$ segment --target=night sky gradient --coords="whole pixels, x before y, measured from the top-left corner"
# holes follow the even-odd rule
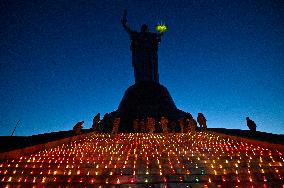
[[[159,67],[160,83],[168,88],[178,108],[191,113],[196,118],[198,112],[203,112],[208,121],[208,127],[232,128],[247,129],[245,117],[249,116],[256,122],[258,131],[284,134],[284,12],[283,1],[265,0],[248,1],[196,0],[168,0],[136,1],[132,0],[62,1],[48,1],[38,0],[32,1],[0,0],[0,7],[0,122],[0,135],[11,135],[17,120],[22,120],[14,135],[29,135],[66,130],[70,130],[77,121],[85,120],[85,128],[90,128],[93,116],[98,112],[102,114],[116,110],[126,89],[134,83],[129,37],[122,27],[120,21],[124,9],[128,8],[128,22],[133,29],[140,30],[140,26],[146,22],[154,32],[154,26],[161,21],[167,24],[169,29],[162,39],[159,50]]]

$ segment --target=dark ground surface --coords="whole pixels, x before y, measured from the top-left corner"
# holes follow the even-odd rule
[[[275,134],[263,132],[255,131],[257,132],[252,132],[248,130],[231,129],[219,128],[209,128],[210,131],[221,133],[229,135],[242,137],[245,138],[251,139],[268,142],[271,143],[284,145],[284,135],[282,134]]]
[[[68,131],[64,131],[48,133],[30,136],[0,136],[0,154],[1,152],[10,151],[16,149],[27,147],[35,145],[53,141],[69,137],[75,136],[75,135],[72,130]],[[89,130],[85,129],[81,131],[84,133],[87,133],[91,131]]]
[[[0,153],[3,152],[26,147],[44,143],[73,136],[75,136],[75,134],[71,131],[62,131],[58,132],[48,133],[30,136],[0,136]],[[284,145],[284,135],[282,135],[260,132],[251,132],[248,130],[229,129],[219,128],[210,128],[207,130],[229,135],[258,140],[267,142],[272,143]],[[86,129],[82,133],[87,133],[91,131]]]

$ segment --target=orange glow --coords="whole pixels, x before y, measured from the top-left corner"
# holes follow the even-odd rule
[[[201,132],[195,133],[160,134],[142,133],[132,133],[112,135],[106,134],[94,134],[85,136],[78,140],[63,144],[49,149],[45,149],[38,152],[15,159],[5,160],[0,160],[0,179],[2,184],[11,186],[16,183],[22,187],[33,184],[56,185],[67,183],[73,186],[82,183],[88,187],[88,184],[92,184],[98,187],[102,187],[106,184],[114,185],[119,184],[131,184],[148,185],[160,183],[161,184],[180,183],[184,188],[195,183],[204,187],[209,183],[217,188],[218,186],[225,187],[229,185],[234,187],[242,185],[246,187],[258,187],[263,186],[263,183],[269,187],[270,183],[284,185],[283,178],[284,171],[283,162],[283,153],[271,148],[266,148],[243,141],[239,141],[220,136],[213,133]]]

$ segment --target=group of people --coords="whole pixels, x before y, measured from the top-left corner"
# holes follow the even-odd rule
[[[193,117],[189,114],[184,117],[181,118],[177,121],[169,121],[168,117],[162,116],[158,122],[156,122],[156,119],[152,117],[142,118],[143,119],[135,118],[133,121],[133,132],[152,133],[156,132],[171,133],[180,132],[184,133],[189,132],[195,132],[197,128],[197,123],[198,121],[200,126],[200,130],[206,130],[207,126],[206,124],[206,120],[203,114],[202,113],[198,113],[197,121],[197,122],[196,122]],[[96,132],[102,132],[103,126],[103,122],[100,118],[100,113],[99,113],[93,118],[93,122],[91,130],[95,131]],[[120,117],[117,117],[112,120],[112,123],[111,134],[116,134],[119,132],[119,128],[121,120]],[[73,128],[74,133],[77,134],[81,134],[83,127],[84,121],[79,121],[81,122],[76,123],[74,127]]]
[[[178,132],[183,133],[194,132],[198,129],[202,131],[206,130],[207,126],[206,119],[202,113],[198,113],[197,121],[193,118],[191,114],[187,113],[185,116],[176,121],[171,121],[163,115],[157,123],[156,119],[152,117],[142,118],[144,119],[135,118],[132,125],[133,127],[133,132],[152,133],[157,132],[170,133],[174,133]],[[100,112],[93,118],[92,130],[96,132],[103,132],[102,130],[103,126],[103,122],[100,118]],[[112,120],[111,134],[116,134],[119,132],[119,128],[121,120],[120,117],[117,117]],[[84,122],[85,121],[77,122],[73,128],[74,134],[81,134]],[[250,130],[255,132],[257,127],[254,121],[247,117],[247,125]],[[197,123],[199,124],[199,129],[197,124]]]
[[[169,124],[169,120],[165,117],[161,117],[159,124],[162,129],[162,132],[165,133],[172,133],[179,132],[183,133],[194,132],[198,129],[197,122],[200,126],[200,130],[202,131],[207,129],[206,119],[202,113],[198,113],[197,121],[194,119],[191,114],[187,113],[186,116],[185,116],[181,118],[176,122],[177,121],[171,121]]]
[[[142,119],[136,118],[133,120],[133,131],[136,132],[145,132],[154,133],[156,129],[155,128],[156,121],[155,118],[151,117],[147,117],[146,119]]]
[[[99,131],[99,130],[101,126],[99,125],[103,122],[100,119],[100,113],[98,113],[95,117],[94,115],[92,127],[91,129],[94,131]],[[73,132],[76,134],[81,134],[82,132],[84,121],[79,121],[81,122],[76,123],[73,128]]]
[[[156,122],[156,119],[152,117],[142,118],[135,118],[132,125],[133,127],[133,131],[135,132],[150,133],[158,132],[169,133],[174,133],[179,132],[183,133],[190,132],[194,132],[198,129],[197,123],[198,122],[200,126],[200,130],[205,130],[207,129],[206,120],[203,114],[202,113],[198,113],[197,122],[194,119],[191,115],[192,114],[188,114],[177,121],[170,121],[167,117],[163,116],[162,116],[158,122]],[[115,128],[114,126],[113,129]]]

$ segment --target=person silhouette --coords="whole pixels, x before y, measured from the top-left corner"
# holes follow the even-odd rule
[[[201,131],[202,130],[206,130],[207,128],[207,126],[206,121],[207,121],[203,114],[202,113],[198,113],[197,121],[200,126]]]
[[[256,131],[256,127],[257,127],[254,121],[252,120],[248,117],[246,117],[247,125],[250,130],[254,132]]]
[[[95,115],[93,119],[92,130],[94,131],[98,131],[99,129],[100,118],[100,114],[99,112],[96,116]]]
[[[75,134],[81,134],[82,129],[83,127],[84,121],[83,121],[76,123],[74,127],[73,126],[73,130]]]

